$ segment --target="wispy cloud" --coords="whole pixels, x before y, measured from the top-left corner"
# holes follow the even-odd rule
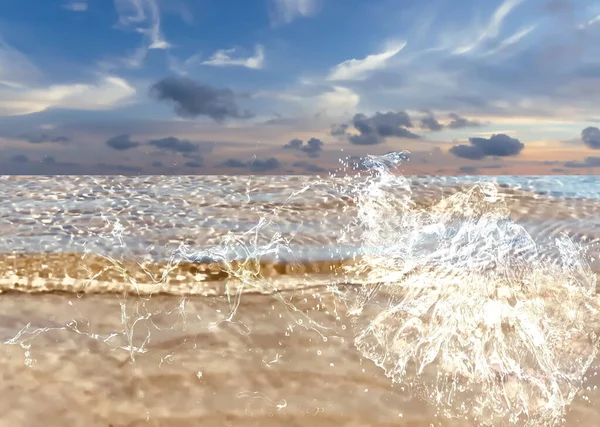
[[[485,56],[494,54],[512,45],[516,44],[525,37],[533,31],[536,27],[536,25],[532,25],[519,31],[518,32],[503,40],[494,48],[487,52],[486,52]]]
[[[352,59],[344,61],[333,68],[327,78],[330,81],[339,81],[362,80],[366,78],[368,73],[385,67],[388,60],[396,55],[406,46],[406,42],[402,42],[401,44],[393,46],[380,53],[369,55],[362,59]]]
[[[288,24],[297,19],[314,15],[318,10],[319,4],[319,0],[272,0],[271,21],[273,25],[277,25]]]
[[[63,5],[63,8],[74,12],[84,12],[88,10],[88,5],[86,2],[82,1],[72,1],[74,2],[70,2]]]
[[[600,23],[600,15],[597,15],[597,16],[584,23],[580,25],[579,26],[580,29],[584,29],[586,28],[597,24]]]
[[[495,11],[490,19],[483,28],[476,31],[477,35],[470,35],[475,38],[475,40],[459,47],[455,49],[453,53],[458,54],[462,54],[470,52],[479,46],[479,44],[488,39],[492,39],[498,37],[500,29],[504,21],[514,8],[520,4],[523,0],[505,0]]]
[[[38,69],[27,57],[4,41],[0,34],[0,86],[6,86],[14,89],[23,88],[41,78],[41,73]]]
[[[231,56],[236,52],[236,49],[219,50],[213,54],[210,58],[202,63],[203,65],[214,66],[239,66],[254,69],[262,69],[264,66],[265,55],[264,54],[264,49],[261,45],[257,45],[253,56],[246,58],[236,58]]]
[[[115,7],[119,17],[119,24],[124,28],[128,29],[133,27],[137,31],[147,36],[149,40],[148,49],[166,49],[172,46],[164,38],[161,29],[161,20],[160,11],[156,0],[115,0]],[[139,26],[145,23],[150,24],[145,28]]]
[[[92,83],[82,84],[68,84],[52,85],[44,87],[0,89],[0,115],[23,115],[43,111],[52,107],[59,107],[71,109],[92,110],[100,110],[110,108],[123,102],[135,94],[136,90],[124,80],[113,76],[105,76]]]

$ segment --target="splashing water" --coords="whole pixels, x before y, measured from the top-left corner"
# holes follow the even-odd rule
[[[546,246],[538,245],[524,229],[511,221],[502,198],[492,184],[483,184],[441,200],[435,207],[417,209],[411,200],[409,182],[404,178],[388,171],[406,157],[404,152],[384,156],[368,158],[366,163],[372,175],[355,193],[359,211],[356,221],[348,226],[348,232],[361,232],[363,244],[358,262],[347,269],[348,281],[361,276],[369,284],[343,294],[351,315],[355,317],[357,332],[355,344],[362,355],[381,367],[394,382],[403,384],[439,408],[440,416],[467,418],[483,426],[502,421],[514,423],[524,419],[527,426],[553,425],[560,420],[581,386],[583,377],[597,354],[598,337],[590,325],[599,313],[595,295],[596,277],[584,259],[579,247],[565,236]],[[405,190],[403,197],[391,196],[399,188]]]
[[[312,187],[340,186],[328,193],[353,202],[357,213],[339,240],[340,247],[360,237],[360,248],[353,264],[346,267],[332,289],[348,309],[355,326],[355,346],[362,355],[383,369],[387,376],[437,407],[441,416],[466,418],[482,426],[523,421],[531,427],[556,425],[580,389],[584,376],[597,354],[599,338],[594,331],[599,307],[595,293],[596,277],[585,260],[582,249],[565,236],[545,245],[535,241],[523,228],[512,221],[501,194],[493,184],[478,184],[423,209],[413,199],[409,180],[392,172],[408,159],[408,151],[364,158],[358,169],[367,171],[367,179],[349,177],[340,183],[319,179],[289,197],[288,201]],[[146,295],[160,291],[168,276],[180,263],[202,260],[217,263],[227,277],[225,293],[230,311],[221,315],[216,323],[232,322],[244,293],[272,293],[285,306],[294,324],[320,333],[337,325],[318,322],[278,293],[281,289],[261,271],[263,258],[277,258],[284,253],[295,259],[290,245],[295,231],[287,238],[276,221],[286,203],[268,213],[250,230],[228,233],[217,246],[199,251],[183,243],[173,252],[162,275],[140,283],[116,260],[107,256],[109,267],[119,272],[132,289]],[[131,352],[132,363],[136,354],[145,352],[149,334],[140,346],[134,346],[133,325],[152,314],[143,310],[130,314],[124,301],[121,306],[127,344],[117,348]],[[20,344],[26,351],[27,361],[32,361],[29,351],[30,339],[22,332],[6,344]],[[118,221],[111,224],[112,232],[100,238],[114,237],[123,246],[123,228]],[[75,323],[66,327],[83,335]],[[101,340],[110,345],[114,334]],[[185,319],[184,300],[180,312]],[[42,331],[26,332],[33,337]],[[332,317],[339,321],[337,309]],[[105,270],[91,275],[91,280]]]

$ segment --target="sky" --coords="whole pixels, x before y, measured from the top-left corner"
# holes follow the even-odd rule
[[[3,0],[0,4],[0,174],[325,174],[339,169],[346,160],[404,150],[411,153],[403,172],[417,175],[600,174],[600,16],[600,2],[591,0],[460,0],[402,0]]]

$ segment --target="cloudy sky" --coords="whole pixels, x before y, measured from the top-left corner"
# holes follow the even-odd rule
[[[323,173],[340,167],[340,159],[409,149],[412,154],[405,171],[414,174],[562,174],[600,173],[600,2],[589,0],[460,0],[409,0],[3,0],[0,4],[0,174],[174,174]]]

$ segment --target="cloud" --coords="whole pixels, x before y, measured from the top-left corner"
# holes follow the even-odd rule
[[[148,141],[148,145],[154,146],[160,149],[166,150],[178,153],[193,153],[198,152],[200,148],[199,144],[193,143],[189,141],[179,139],[175,137],[165,137],[167,138],[156,139]]]
[[[59,107],[67,109],[84,110],[100,110],[109,109],[117,105],[121,105],[134,95],[136,91],[123,79],[112,76],[106,76],[91,84],[69,84],[53,85],[46,87],[20,88],[0,88],[0,115],[22,115],[40,112],[52,107]]]
[[[273,25],[279,25],[288,24],[297,19],[314,15],[318,11],[319,5],[319,0],[272,0],[271,21]]]
[[[223,166],[233,168],[245,168],[249,166],[249,162],[243,162],[239,160],[235,159],[229,159],[224,162],[220,165]]]
[[[16,163],[27,163],[29,162],[29,158],[26,155],[22,154],[17,154],[12,157],[11,160]]]
[[[328,170],[322,167],[308,162],[303,161],[299,161],[294,163],[291,166],[301,168],[309,172],[320,173],[328,172]]]
[[[461,166],[459,169],[460,174],[461,173],[470,174],[477,174],[478,170],[478,168],[473,166]]]
[[[583,129],[581,133],[581,139],[586,146],[593,149],[600,149],[600,129],[596,127],[588,127]]]
[[[50,136],[46,134],[42,134],[38,135],[23,135],[20,137],[33,144],[50,143],[66,143],[70,141],[70,138],[63,136]]]
[[[330,134],[333,136],[345,136],[347,130],[349,126],[348,124],[341,124],[337,125],[332,125]]]
[[[175,113],[180,116],[186,118],[195,118],[202,115],[210,117],[216,121],[221,122],[227,118],[248,118],[252,116],[248,111],[240,111],[235,101],[236,96],[230,89],[217,89],[207,85],[203,85],[185,77],[179,78],[171,77],[160,80],[151,87],[150,93],[160,101],[172,101],[175,105]]]
[[[320,139],[316,138],[310,138],[304,146],[303,141],[299,139],[293,139],[283,146],[284,149],[292,149],[301,151],[307,153],[309,157],[318,157],[321,151],[324,144]]]
[[[415,139],[421,138],[419,136],[409,131],[407,128],[413,127],[412,121],[406,112],[401,111],[396,113],[392,112],[383,113],[377,112],[373,116],[369,117],[363,114],[357,114],[353,117],[352,122],[353,126],[360,133],[357,135],[348,135],[349,142],[356,145],[374,145],[384,142],[386,137],[395,137]]]
[[[387,61],[400,52],[406,45],[405,42],[397,46],[393,46],[381,53],[369,55],[362,59],[352,59],[344,61],[333,68],[327,78],[330,81],[341,81],[364,80],[367,76],[369,72],[385,68]]]
[[[74,12],[84,12],[88,10],[88,5],[86,2],[80,1],[74,1],[63,5],[63,8]]]
[[[265,172],[274,170],[278,169],[281,165],[278,159],[272,157],[265,160],[254,160],[249,163],[250,171],[255,172]]]
[[[485,55],[492,55],[513,45],[517,43],[524,38],[536,28],[535,24],[523,29],[503,40],[494,48],[487,52]]]
[[[153,161],[151,165],[152,167],[159,168],[164,166],[164,163],[161,161]]]
[[[470,120],[466,118],[462,117],[455,113],[449,113],[449,117],[451,120],[448,127],[452,129],[458,129],[470,127],[477,127],[482,126],[480,122]]]
[[[523,0],[505,0],[494,12],[487,24],[481,29],[477,35],[470,34],[470,38],[475,40],[464,45],[460,46],[454,50],[453,54],[461,54],[468,53],[478,47],[481,43],[487,39],[494,39],[499,35],[500,29],[504,21],[513,9],[520,4]]]
[[[115,6],[119,19],[120,26],[125,29],[131,29],[132,27],[138,32],[147,36],[149,41],[147,49],[167,49],[171,46],[164,37],[161,30],[161,22],[160,11],[156,0],[115,0]],[[147,28],[141,28],[140,24],[148,23]]]
[[[474,160],[479,160],[489,156],[505,157],[508,156],[516,156],[523,150],[524,146],[518,139],[512,138],[504,134],[497,134],[487,138],[477,138],[479,137],[468,138],[472,145],[456,145],[449,150],[450,153],[458,157]]]
[[[130,140],[130,135],[120,135],[113,137],[106,141],[106,145],[116,150],[124,151],[135,148],[141,145],[141,143]]]
[[[339,86],[335,86],[331,90],[320,94],[316,99],[316,104],[324,110],[328,114],[335,116],[351,111],[354,111],[358,105],[360,100],[360,96],[349,88]]]
[[[589,168],[600,167],[600,157],[596,156],[589,156],[585,158],[583,162],[575,161],[569,161],[563,163],[564,167],[571,168]]]
[[[232,58],[230,55],[236,52],[236,49],[220,50],[216,52],[206,61],[202,62],[203,65],[212,66],[239,66],[251,69],[262,69],[264,66],[265,55],[264,54],[264,49],[261,45],[257,45],[256,47],[254,56],[246,58]]]
[[[185,166],[191,168],[199,168],[203,166],[203,162],[202,162],[198,160],[193,160],[195,161],[189,161],[184,163]]]
[[[433,131],[438,131],[442,130],[444,126],[441,124],[439,122],[432,113],[428,113],[428,115],[421,119],[421,122],[420,127],[423,129],[427,129]]]
[[[5,86],[14,90],[27,88],[27,86],[40,80],[42,75],[36,66],[22,53],[5,42],[0,35],[0,90]]]
[[[46,156],[48,155],[44,156],[40,162],[45,165],[55,166],[66,167],[75,167],[79,166],[75,163],[71,162],[60,162],[56,160],[54,156]]]
[[[293,139],[291,140],[282,147],[285,149],[299,149],[302,147],[303,143],[303,141],[299,139]]]

